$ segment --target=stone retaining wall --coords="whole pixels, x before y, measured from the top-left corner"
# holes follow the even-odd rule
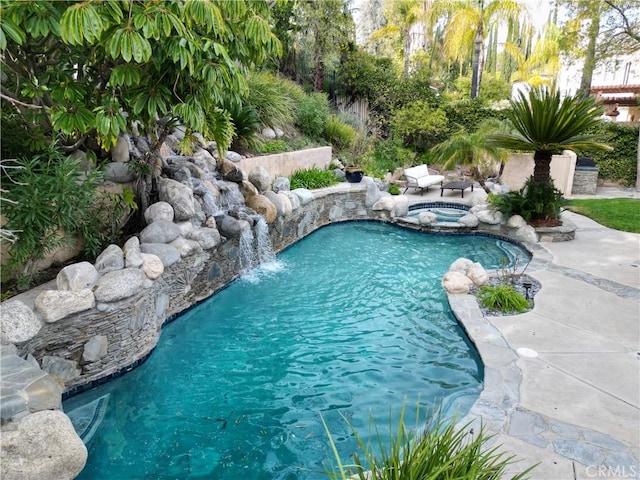
[[[163,322],[210,296],[239,275],[239,248],[237,239],[229,239],[213,249],[202,251],[186,257],[166,269],[161,277],[155,280],[152,286],[123,301],[111,304],[105,312],[95,307],[53,323],[46,323],[33,339],[17,345],[19,356],[30,354],[40,363],[44,356],[54,356],[74,361],[82,368],[81,376],[65,383],[65,391],[69,392],[81,386],[116,373],[147,356],[158,342]],[[384,218],[385,211],[374,212],[365,206],[366,189],[359,185],[313,192],[313,199],[296,210],[289,217],[280,217],[271,225],[270,233],[274,251],[280,251],[320,227],[333,222],[369,218]],[[91,363],[82,360],[84,348],[88,340],[97,336],[105,336],[108,344],[107,354]]]
[[[599,171],[597,167],[576,167],[573,180],[572,194],[585,194],[592,195],[596,193]]]

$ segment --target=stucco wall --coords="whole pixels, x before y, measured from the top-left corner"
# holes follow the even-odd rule
[[[534,168],[533,153],[510,154],[501,177],[501,183],[508,185],[512,191],[521,189],[524,185],[527,179],[533,174]],[[576,161],[576,153],[567,150],[561,155],[553,155],[550,167],[550,173],[556,187],[559,190],[566,196],[570,196],[572,192],[572,187]]]
[[[264,156],[245,158],[236,163],[246,175],[256,166],[261,165],[269,172],[272,180],[279,176],[289,176],[297,170],[306,169],[313,167],[324,169],[330,165],[332,157],[332,149],[328,146],[290,152],[280,153]]]

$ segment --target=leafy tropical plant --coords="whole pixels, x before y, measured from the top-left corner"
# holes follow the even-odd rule
[[[397,428],[389,427],[390,445],[384,443],[376,425],[370,436],[377,438],[377,445],[365,440],[345,418],[358,443],[359,452],[352,455],[353,463],[345,465],[342,460],[327,424],[322,420],[334,454],[335,466],[326,468],[326,473],[331,480],[347,480],[351,479],[370,480],[442,480],[446,479],[469,480],[497,480],[506,477],[506,468],[516,461],[515,456],[508,456],[500,450],[500,446],[487,446],[492,438],[482,428],[472,436],[469,432],[469,425],[457,427],[454,420],[444,420],[440,415],[433,415],[420,425],[418,421],[422,416],[419,410],[416,415],[417,425],[413,431],[405,426],[403,406]],[[528,473],[535,467],[531,467],[519,473],[511,476],[511,480],[520,480],[528,478]]]
[[[316,167],[312,167],[312,168],[296,171],[289,177],[291,189],[299,188],[314,189],[322,188],[330,186],[340,182],[331,170],[320,169]]]
[[[559,218],[562,206],[566,203],[561,192],[554,187],[552,183],[536,183],[531,176],[519,191],[498,195],[490,194],[488,198],[491,205],[503,213],[507,218],[513,215],[520,215],[529,223],[551,226],[554,220]]]
[[[507,283],[501,283],[497,285],[485,285],[480,288],[477,295],[481,305],[487,308],[505,313],[515,312],[522,313],[530,308],[529,302],[511,285]]]
[[[442,168],[447,169],[462,164],[467,164],[471,166],[474,177],[488,194],[490,190],[486,185],[484,179],[486,174],[493,171],[496,162],[504,163],[507,159],[507,151],[487,142],[487,135],[500,129],[503,123],[493,118],[482,123],[475,132],[470,134],[463,130],[456,132],[447,140],[437,145],[431,149],[432,159],[441,164]]]
[[[3,164],[2,181],[4,191],[2,212],[7,221],[3,228],[14,233],[15,239],[9,246],[9,252],[6,266],[11,274],[19,281],[19,288],[27,288],[37,271],[39,262],[49,253],[62,246],[71,244],[77,234],[82,237],[87,245],[94,245],[101,232],[86,227],[92,224],[92,209],[96,195],[96,188],[102,177],[96,169],[84,175],[79,171],[79,161],[62,155],[54,144],[47,149],[34,155],[17,158],[9,170],[7,163]]]

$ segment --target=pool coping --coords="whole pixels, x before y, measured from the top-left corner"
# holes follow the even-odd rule
[[[640,470],[637,466],[640,449],[602,432],[565,422],[525,408],[521,405],[521,390],[524,380],[522,359],[537,353],[524,348],[514,349],[498,328],[482,312],[475,296],[471,294],[446,294],[452,312],[476,348],[484,365],[484,378],[483,389],[467,415],[458,422],[459,428],[466,428],[471,435],[481,429],[492,438],[489,443],[493,445],[503,445],[503,450],[521,460],[510,467],[511,475],[539,462],[542,473],[531,472],[532,478],[551,480],[563,478],[640,478]],[[523,244],[532,253],[533,258],[527,273],[541,282],[544,288],[544,280],[536,277],[536,271],[559,271],[570,277],[582,276],[584,281],[623,298],[640,298],[640,290],[600,278],[590,282],[587,274],[553,264],[553,254],[542,244]],[[524,448],[527,454],[521,458]]]

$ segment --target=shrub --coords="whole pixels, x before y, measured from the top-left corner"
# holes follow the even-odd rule
[[[295,123],[301,132],[315,139],[320,138],[325,131],[330,112],[329,102],[325,94],[321,93],[312,93],[304,96],[297,109]]]
[[[610,151],[582,151],[578,154],[592,157],[596,163],[599,169],[599,177],[601,178],[619,181],[624,185],[631,186],[636,184],[637,168],[638,130],[639,126],[635,126],[618,124],[614,122],[602,122],[597,127],[587,133],[594,134],[604,137],[606,143],[614,148]]]
[[[423,425],[417,424],[415,430],[410,430],[404,425],[404,408],[396,432],[390,425],[391,439],[388,448],[383,442],[377,428],[370,428],[372,435],[378,439],[376,446],[364,441],[355,429],[348,423],[358,443],[358,452],[352,455],[353,463],[348,465],[343,464],[327,426],[323,419],[323,424],[328,435],[337,465],[338,472],[333,468],[325,470],[331,480],[366,479],[389,480],[429,479],[488,480],[504,478],[515,480],[525,479],[534,466],[508,477],[506,468],[516,462],[515,458],[499,452],[500,446],[489,445],[493,437],[486,434],[482,427],[473,435],[469,435],[469,424],[457,429],[455,420],[444,420],[437,416],[425,419]],[[421,416],[419,412],[415,415],[417,422]]]
[[[255,149],[260,145],[261,141],[257,134],[261,126],[254,108],[249,105],[238,106],[234,105],[227,108],[234,126],[234,136],[232,148],[237,148],[238,145],[251,149]]]
[[[364,165],[366,174],[373,177],[384,178],[387,172],[393,172],[398,168],[414,164],[415,153],[402,145],[402,140],[396,137],[385,140],[380,140],[375,143],[372,150],[367,156]]]
[[[246,104],[250,105],[255,110],[258,121],[265,126],[277,126],[284,129],[294,125],[297,106],[304,96],[302,89],[293,82],[268,72],[255,72],[248,77],[248,85],[249,93],[246,99]]]
[[[395,184],[390,184],[389,186],[389,190],[388,190],[391,195],[399,195],[401,192],[399,187]]]
[[[351,147],[353,144],[357,135],[355,128],[347,124],[334,115],[330,115],[327,121],[325,129],[325,139],[339,150],[347,149]]]
[[[431,108],[425,101],[416,101],[398,110],[394,118],[393,127],[395,132],[402,137],[405,145],[410,145],[417,149],[423,150],[428,149],[444,140],[448,134],[447,119],[446,113],[442,109],[436,108]]]
[[[288,145],[286,141],[281,139],[276,139],[274,140],[269,140],[265,141],[260,145],[256,148],[256,152],[262,154],[266,154],[284,152],[289,151]]]
[[[49,253],[58,248],[71,243],[75,235],[81,235],[87,244],[95,245],[95,237],[100,234],[86,225],[92,225],[91,214],[96,194],[96,188],[100,180],[100,173],[94,170],[84,177],[79,170],[79,161],[63,156],[54,146],[33,156],[20,158],[10,165],[3,163],[3,214],[7,220],[4,229],[14,232],[17,238],[9,247],[9,258],[7,264],[10,273],[18,282],[18,289],[28,288],[37,271],[37,264]]]
[[[566,203],[561,192],[557,190],[551,182],[543,183],[538,183],[533,181],[533,177],[530,177],[520,191],[499,195],[489,194],[489,203],[508,217],[516,214],[521,216],[528,222],[539,220],[558,219],[561,211],[561,207]]]
[[[332,171],[319,169],[316,167],[312,167],[311,169],[299,170],[293,173],[290,177],[290,187],[292,190],[297,188],[316,189],[330,186],[340,182],[336,177]]]
[[[505,313],[516,312],[520,313],[526,311],[529,307],[529,302],[508,283],[502,283],[496,286],[486,285],[478,289],[478,298],[481,305],[487,308]]]

